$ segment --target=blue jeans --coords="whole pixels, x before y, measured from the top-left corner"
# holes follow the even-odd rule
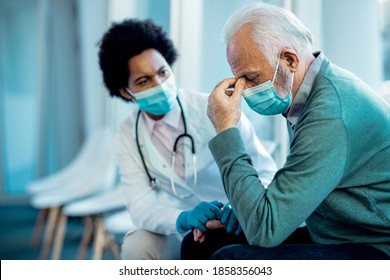
[[[214,230],[210,230],[205,232],[205,240],[203,243],[195,242],[194,239],[193,233],[191,232],[185,236],[182,242],[181,249],[181,259],[188,260],[204,260],[209,259],[215,252],[224,247],[230,245],[237,245],[239,244],[244,245],[248,245],[245,235],[242,233],[238,236],[233,233],[227,233],[225,229],[216,229]],[[310,237],[308,230],[305,228],[299,228],[291,234],[285,241],[284,243],[312,243]]]
[[[234,244],[236,245],[229,245],[220,249],[211,256],[211,259],[226,260],[291,260],[379,260],[390,259],[385,253],[373,247],[362,244],[343,244],[335,245],[313,244],[284,244],[271,248],[264,248],[256,246]]]
[[[206,238],[204,243],[194,242],[192,232],[183,239],[181,250],[181,258],[189,260],[200,259],[216,259],[225,260],[229,259],[244,260],[371,260],[390,259],[385,253],[373,247],[363,244],[334,244],[330,245],[313,243],[306,227],[299,228],[288,237],[281,245],[270,248],[266,248],[248,245],[244,235],[236,236],[233,234],[227,234],[225,230],[213,230],[206,232]]]

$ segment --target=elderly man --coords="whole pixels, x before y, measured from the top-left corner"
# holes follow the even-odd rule
[[[207,113],[219,134],[209,142],[209,147],[219,167],[225,190],[250,245],[231,245],[218,250],[212,257],[216,259],[389,259],[390,253],[390,106],[355,75],[332,64],[321,51],[312,53],[312,34],[290,11],[274,6],[261,3],[255,3],[239,9],[226,23],[223,32],[227,45],[227,58],[235,78],[226,79],[219,83],[210,95]],[[236,126],[240,118],[240,103],[242,95],[252,110],[264,115],[283,114],[287,120],[291,139],[289,156],[268,187],[259,179]],[[284,242],[304,222],[307,226],[307,237],[299,243]],[[235,92],[228,94],[226,90],[233,87]]]

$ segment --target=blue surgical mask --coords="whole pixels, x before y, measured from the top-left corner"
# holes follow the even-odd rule
[[[288,109],[291,103],[291,89],[288,94],[284,99],[278,95],[274,83],[279,64],[279,57],[278,59],[273,79],[273,81],[269,80],[263,83],[248,89],[244,90],[242,94],[248,105],[251,109],[258,113],[262,115],[274,115],[283,113],[287,112]],[[294,72],[292,78],[291,87],[293,82]]]
[[[136,100],[139,106],[139,109],[147,112],[153,115],[159,116],[160,115],[164,115],[172,110],[176,101],[177,91],[175,80],[172,74],[168,79],[161,84],[157,86],[137,93],[132,93],[127,87],[126,89]]]

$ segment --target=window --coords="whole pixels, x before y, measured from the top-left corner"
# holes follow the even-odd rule
[[[38,131],[38,105],[36,101],[38,98],[39,78],[37,70],[39,67],[37,59],[38,55],[38,1],[4,0],[0,2],[0,86],[0,138],[1,148],[0,159],[1,175],[3,187],[1,192],[11,195],[23,193],[25,184],[33,178],[37,167],[35,149]]]

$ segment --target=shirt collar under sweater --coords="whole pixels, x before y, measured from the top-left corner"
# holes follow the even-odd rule
[[[320,68],[325,58],[324,54],[321,52],[316,52],[312,54],[316,57],[309,67],[299,88],[291,105],[287,113],[287,119],[291,125],[291,127],[295,125],[304,106],[309,96],[313,86],[316,77],[320,70]]]

